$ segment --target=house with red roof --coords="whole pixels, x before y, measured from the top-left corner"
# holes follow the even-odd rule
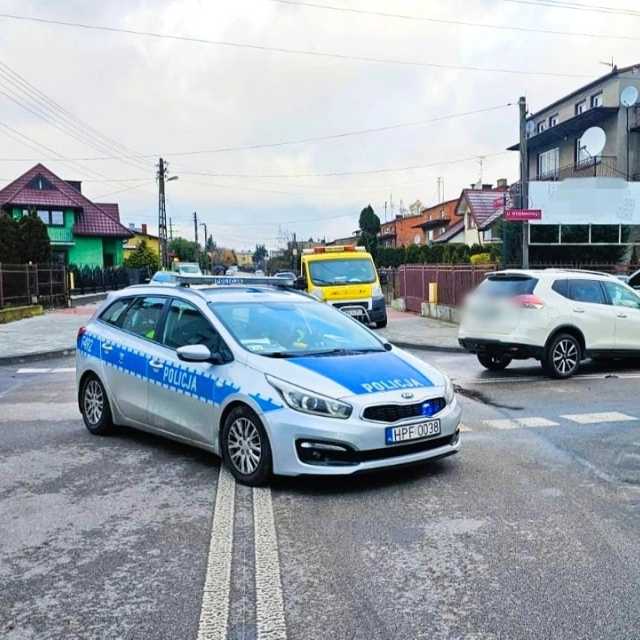
[[[82,194],[80,181],[64,181],[40,163],[0,190],[0,215],[11,215],[15,220],[33,212],[46,224],[55,262],[80,266],[102,267],[119,266],[123,261],[123,242],[134,234],[120,223],[118,203],[94,203]]]
[[[439,243],[463,243],[469,246],[478,244],[484,245],[501,241],[501,236],[496,231],[496,224],[503,218],[505,204],[508,204],[509,192],[506,180],[499,180],[496,188],[489,184],[475,185],[470,188],[462,190],[455,209],[458,220],[446,229],[447,230],[433,241]]]

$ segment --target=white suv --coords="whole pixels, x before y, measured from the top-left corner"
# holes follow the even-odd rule
[[[468,298],[459,332],[459,342],[468,351],[476,354],[481,364],[489,370],[503,370],[514,359],[534,358],[539,360],[548,374],[557,378],[566,378],[576,373],[584,357],[601,359],[640,355],[640,294],[613,276],[595,272],[572,270],[545,269],[541,270],[508,270],[490,274]]]

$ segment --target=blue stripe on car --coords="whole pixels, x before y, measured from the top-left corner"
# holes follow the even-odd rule
[[[93,357],[118,370],[141,379],[146,379],[151,383],[210,404],[221,405],[228,396],[240,391],[240,387],[230,381],[172,361],[160,360],[164,366],[156,369],[147,365],[153,358],[148,354],[109,340],[104,340],[94,334],[86,333],[78,339],[77,346],[79,352],[85,357]],[[264,412],[281,409],[282,405],[269,398],[264,398],[258,394],[249,394]]]
[[[414,367],[394,354],[386,351],[348,356],[312,356],[292,358],[288,361],[324,376],[346,388],[356,394],[367,394],[393,390],[434,386],[432,381]]]

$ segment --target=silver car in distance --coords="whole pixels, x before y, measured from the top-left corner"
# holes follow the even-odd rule
[[[134,427],[206,449],[221,456],[238,481],[252,485],[266,484],[272,475],[343,475],[390,466],[410,464],[455,454],[460,446],[461,409],[450,380],[436,369],[388,343],[341,312],[291,289],[282,279],[256,278],[202,277],[190,284],[133,286],[111,295],[78,334],[76,358],[78,401],[87,429],[94,434],[104,434],[115,425]]]

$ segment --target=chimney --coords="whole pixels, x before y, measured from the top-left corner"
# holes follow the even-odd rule
[[[502,190],[506,190],[508,187],[508,183],[507,179],[503,178],[501,178],[497,180],[497,186],[496,184],[497,189]]]
[[[147,235],[147,224],[145,223],[144,222],[141,226],[142,233],[143,235]]]
[[[481,189],[483,191],[490,191],[493,189],[493,185],[490,183],[483,183]]]

